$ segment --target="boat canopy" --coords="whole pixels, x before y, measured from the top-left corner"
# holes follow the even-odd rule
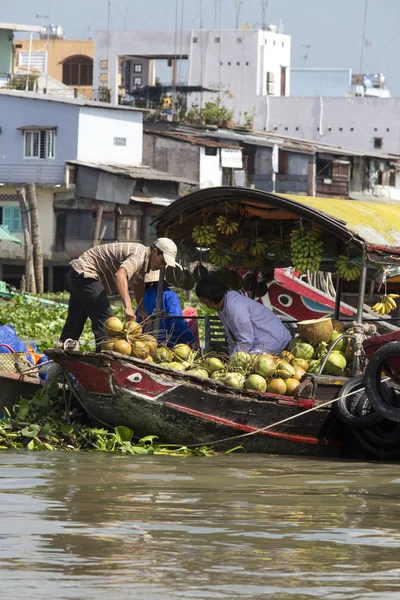
[[[288,195],[279,195],[259,190],[233,187],[214,187],[197,191],[182,197],[160,212],[155,219],[158,234],[170,237],[179,242],[188,237],[188,226],[199,222],[201,213],[212,209],[223,212],[224,203],[238,204],[243,215],[270,221],[298,220],[302,219],[319,224],[333,236],[345,242],[360,246],[363,250],[377,254],[392,255],[394,259],[400,258],[400,203],[362,202],[337,198]]]

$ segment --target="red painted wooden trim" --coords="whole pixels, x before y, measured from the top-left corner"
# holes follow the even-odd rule
[[[259,428],[236,423],[227,419],[207,414],[202,412],[177,405],[173,403],[166,402],[165,406],[181,412],[184,412],[192,416],[196,416],[205,420],[212,421],[218,424],[230,427],[246,432],[256,432]],[[300,436],[289,434],[274,432],[270,430],[259,431],[259,435],[266,435],[272,437],[280,438],[295,442],[304,443],[315,445],[329,446],[338,447],[343,446],[343,443],[333,442],[323,439],[313,438],[306,436]]]

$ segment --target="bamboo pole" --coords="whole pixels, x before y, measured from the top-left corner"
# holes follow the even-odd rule
[[[42,294],[44,291],[44,281],[43,258],[42,244],[41,241],[38,207],[35,184],[31,183],[25,185],[27,199],[31,213],[32,236],[33,252],[33,259],[34,267],[37,289],[37,293]]]
[[[33,261],[33,250],[30,229],[29,209],[26,196],[26,192],[24,188],[16,189],[19,196],[19,201],[24,238],[25,260],[25,279],[26,291],[35,294],[36,292],[36,282]]]
[[[97,208],[95,225],[94,228],[93,237],[93,241],[92,246],[97,246],[99,243],[101,223],[104,209],[104,206],[100,203]]]

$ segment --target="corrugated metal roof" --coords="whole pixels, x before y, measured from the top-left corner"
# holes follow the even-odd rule
[[[0,30],[9,30],[14,31],[29,32],[33,32],[40,33],[43,31],[43,27],[39,26],[29,25],[18,24],[8,23],[0,23]]]
[[[352,156],[369,157],[383,160],[400,161],[400,155],[379,153],[344,147],[285,136],[271,132],[256,131],[252,132],[248,131],[246,132],[224,129],[220,129],[216,131],[207,130],[203,133],[208,137],[234,141],[244,144],[272,147],[275,143],[283,150],[291,151],[313,155],[320,153],[332,154],[344,156]],[[192,135],[192,130],[187,126],[181,126],[177,132],[187,135]]]
[[[214,140],[205,137],[200,134],[194,135],[196,134],[189,135],[181,133],[177,133],[172,131],[167,131],[149,130],[145,129],[144,132],[146,134],[174,139],[175,140],[198,145],[206,147],[210,147],[230,149],[236,149],[240,146]]]
[[[165,172],[159,171],[144,165],[137,165],[111,164],[74,160],[67,160],[66,163],[69,164],[91,168],[117,175],[128,177],[134,179],[140,179],[166,181],[171,181],[181,183],[185,183],[190,185],[197,186],[198,183],[187,178],[175,176]]]
[[[53,102],[76,105],[77,106],[85,106],[106,109],[143,112],[149,112],[145,109],[131,107],[103,102],[91,101],[80,98],[72,98],[65,96],[59,96],[33,92],[29,92],[14,90],[8,90],[0,89],[0,96],[6,96],[17,97],[25,99],[29,99]]]

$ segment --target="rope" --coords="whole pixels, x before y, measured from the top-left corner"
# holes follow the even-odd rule
[[[193,447],[197,447],[210,444],[210,445],[214,445],[228,441],[235,440],[251,436],[273,428],[277,426],[300,417],[304,416],[306,414],[332,404],[340,400],[351,396],[366,389],[361,387],[356,390],[345,395],[326,402],[310,409],[308,409],[300,413],[286,418],[282,420],[252,432],[247,433],[229,437],[214,441],[212,440],[206,442],[194,444],[187,445],[188,448]],[[390,377],[386,377],[381,381],[384,382],[390,380]]]

